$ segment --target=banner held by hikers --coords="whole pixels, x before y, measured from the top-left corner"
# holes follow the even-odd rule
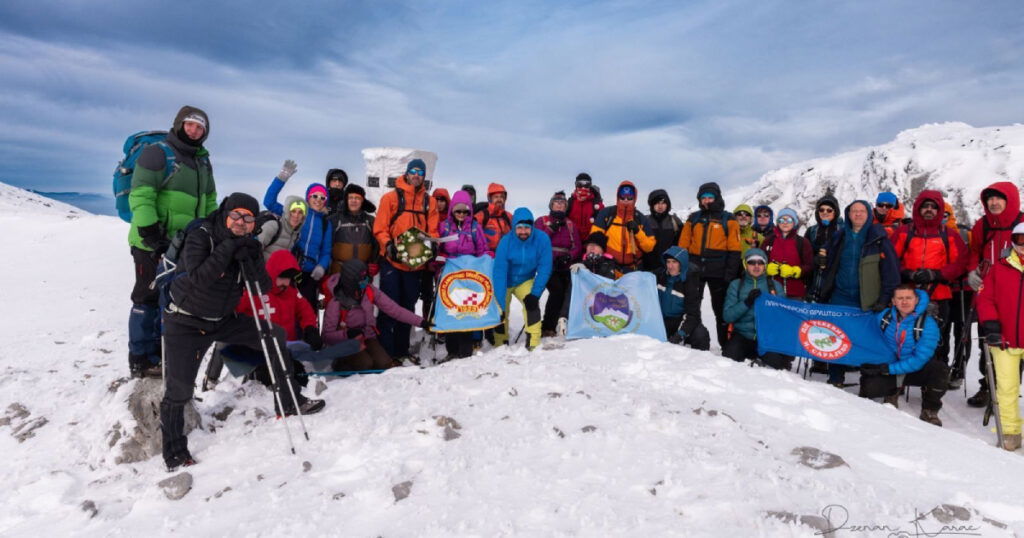
[[[650,273],[642,272],[628,273],[616,281],[596,275],[585,269],[581,269],[572,275],[572,290],[566,339],[576,339],[631,334],[645,335],[661,341],[666,341],[665,329],[660,310],[655,277]]]
[[[775,352],[793,356],[808,356],[818,361],[855,366],[866,363],[889,363],[893,358],[893,353],[885,344],[874,313],[857,308],[805,302],[771,296],[761,296],[755,303],[755,312],[758,348],[758,353]]]
[[[493,258],[486,256],[475,257],[466,255],[447,259],[437,287],[434,322],[435,332],[459,332],[486,329],[498,325],[501,320],[500,304],[495,299],[492,279],[493,265]]]

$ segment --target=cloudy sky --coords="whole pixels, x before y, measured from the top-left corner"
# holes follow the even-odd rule
[[[576,172],[587,170],[607,189],[623,179],[635,180],[643,193],[659,186],[689,198],[698,183],[718,179],[726,188],[753,181],[767,171],[800,160],[891,140],[899,131],[932,122],[961,121],[980,126],[1021,122],[1024,100],[1024,2],[1012,1],[969,2],[928,0],[866,2],[788,1],[543,2],[528,0],[505,2],[242,2],[98,2],[40,0],[0,3],[0,181],[37,189],[106,192],[125,137],[134,131],[168,127],[180,104],[203,107],[211,116],[210,148],[220,191],[245,190],[259,195],[287,157],[299,162],[299,183],[322,179],[327,167],[342,167],[355,179],[364,176],[360,148],[393,144],[430,150],[439,155],[435,179],[441,187],[502,181],[516,197],[545,200],[556,187],[570,187]]]

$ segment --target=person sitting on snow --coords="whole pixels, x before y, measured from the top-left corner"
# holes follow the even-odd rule
[[[777,369],[787,369],[791,367],[792,357],[773,352],[757,357],[757,343],[756,322],[754,305],[757,298],[763,294],[783,296],[782,285],[765,275],[766,255],[760,248],[749,248],[745,256],[746,271],[744,275],[730,283],[726,294],[723,315],[725,321],[731,325],[732,329],[729,333],[729,338],[722,349],[722,355],[738,362],[757,358],[761,364]]]
[[[393,359],[385,350],[378,339],[377,322],[373,312],[375,306],[385,315],[399,322],[429,330],[428,323],[425,319],[404,308],[372,284],[367,265],[356,257],[344,262],[339,273],[329,277],[328,283],[334,294],[326,308],[323,322],[322,337],[324,344],[331,346],[350,340],[360,341],[360,352],[338,359],[333,362],[333,369],[343,371],[357,371],[373,369],[387,369],[394,365]]]
[[[606,253],[607,238],[602,232],[594,232],[587,237],[583,244],[584,251],[582,261],[570,266],[570,273],[575,274],[581,269],[585,269],[597,275],[610,279],[615,279],[616,264],[612,256]],[[566,289],[556,329],[558,335],[565,336],[567,329],[568,310],[571,303],[572,286],[570,282]]]
[[[673,244],[663,254],[663,266],[653,272],[656,279],[660,306],[669,342],[676,344],[687,344],[695,349],[706,350],[710,349],[710,335],[707,329],[692,312],[686,312],[686,308],[699,308],[700,305],[693,301],[685,301],[685,291],[688,269],[688,252]],[[684,324],[684,313],[687,320]]]
[[[884,342],[895,354],[895,361],[890,363],[861,365],[860,397],[884,397],[884,402],[898,407],[898,388],[901,375],[903,385],[922,387],[922,407],[920,419],[938,426],[943,426],[937,414],[942,406],[941,399],[946,392],[949,375],[949,369],[945,362],[934,355],[940,340],[939,324],[925,311],[930,301],[925,291],[916,289],[913,283],[897,286],[892,301],[893,306],[875,315],[882,329]]]

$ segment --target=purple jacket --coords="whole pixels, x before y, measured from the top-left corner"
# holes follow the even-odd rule
[[[378,334],[374,314],[375,305],[381,312],[403,323],[419,327],[423,318],[403,308],[377,288],[371,285],[367,289],[358,308],[348,309],[343,317],[340,304],[336,299],[332,299],[327,305],[323,321],[322,338],[325,345],[333,345],[348,339],[347,331],[351,328],[361,329],[365,339],[376,338]],[[329,278],[328,283],[332,290],[336,285],[339,275],[335,274]],[[369,295],[373,296],[372,302]]]
[[[570,219],[566,218],[556,221],[550,215],[546,215],[539,218],[535,221],[535,227],[544,232],[549,236],[551,243],[553,260],[557,260],[561,256],[568,254],[571,261],[575,261],[581,258],[582,248],[574,224]]]
[[[457,240],[441,243],[443,256],[452,258],[464,255],[479,256],[493,253],[489,251],[486,237],[478,222],[470,216],[466,216],[461,226],[451,217],[441,223],[439,230],[439,236],[443,238],[455,235],[459,236]]]

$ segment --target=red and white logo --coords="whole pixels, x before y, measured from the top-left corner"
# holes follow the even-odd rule
[[[848,354],[852,346],[852,342],[845,332],[834,324],[820,320],[809,320],[803,322],[799,329],[799,339],[803,348],[814,357],[827,361],[841,358]]]

